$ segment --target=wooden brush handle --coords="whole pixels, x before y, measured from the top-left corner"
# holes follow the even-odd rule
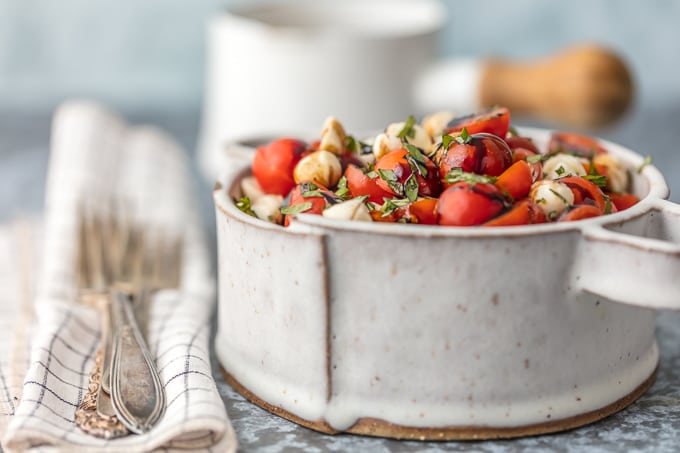
[[[612,52],[596,45],[586,45],[569,49],[551,57],[531,62],[515,62],[504,60],[489,60],[483,63],[480,80],[480,102],[482,106],[501,105],[509,107],[513,113],[524,114],[571,126],[588,128],[605,125],[619,118],[630,105],[633,97],[633,82],[626,64]]]

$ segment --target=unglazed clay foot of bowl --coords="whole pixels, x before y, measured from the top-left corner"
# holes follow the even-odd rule
[[[659,171],[651,165],[634,174],[632,190],[642,200],[625,211],[575,222],[495,228],[426,226],[343,221],[303,214],[294,218],[287,229],[241,213],[232,200],[240,195],[239,181],[249,174],[248,162],[233,166],[214,192],[217,219],[219,282],[219,316],[215,351],[230,383],[252,401],[277,414],[317,430],[330,433],[343,432],[401,438],[432,439],[472,439],[522,436],[563,430],[589,423],[620,410],[638,397],[652,384],[659,356],[655,335],[655,309],[680,309],[680,207],[665,200],[669,191]],[[644,162],[641,156],[617,144],[602,142],[632,169]],[[550,131],[523,129],[544,150]]]

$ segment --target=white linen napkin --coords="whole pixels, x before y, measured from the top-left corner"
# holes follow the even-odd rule
[[[42,268],[35,300],[35,317],[28,368],[23,385],[20,403],[12,402],[10,420],[1,444],[7,451],[17,451],[38,447],[42,450],[65,451],[80,449],[91,451],[110,451],[189,450],[236,451],[236,439],[211,373],[209,349],[210,321],[214,307],[214,277],[211,271],[210,258],[195,202],[188,158],[181,148],[163,132],[151,127],[130,127],[119,117],[94,103],[75,101],[63,105],[55,114],[47,186]],[[159,424],[148,433],[107,440],[96,438],[81,431],[74,422],[74,414],[87,389],[89,376],[100,341],[100,322],[95,310],[78,304],[75,269],[78,209],[83,205],[105,212],[113,199],[122,200],[131,207],[136,218],[147,226],[157,226],[183,234],[182,284],[179,289],[159,291],[151,302],[147,341],[157,363],[167,399],[167,409]]]

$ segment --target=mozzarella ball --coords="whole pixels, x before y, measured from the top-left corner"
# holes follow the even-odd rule
[[[598,154],[593,158],[593,163],[597,166],[601,166],[606,167],[607,183],[605,188],[609,191],[618,193],[627,191],[629,184],[629,174],[627,169],[620,160],[609,154]]]
[[[412,127],[413,133],[413,137],[407,136],[405,138],[406,142],[419,148],[425,150],[430,150],[432,143],[432,139],[422,126],[415,124]],[[391,123],[385,130],[385,134],[390,137],[396,137],[399,141],[398,135],[402,130],[406,124],[404,121],[399,123]]]
[[[560,153],[545,160],[543,164],[543,174],[545,179],[557,179],[568,176],[583,176],[587,174],[583,164],[588,162],[587,160],[568,154]]]
[[[282,215],[279,210],[284,200],[282,196],[269,194],[258,197],[251,205],[251,209],[259,219],[267,220],[276,223],[280,223],[282,219]]]
[[[336,155],[329,151],[323,150],[318,150],[306,156],[299,161],[294,169],[293,176],[296,183],[313,182],[328,188],[337,184],[342,174],[342,169],[340,161]]]
[[[392,151],[400,149],[403,147],[400,139],[395,135],[389,137],[386,133],[382,133],[375,137],[373,144],[373,154],[376,160],[378,160],[386,154]]]
[[[323,126],[319,148],[319,150],[323,150],[331,152],[337,155],[341,155],[344,152],[346,139],[346,133],[343,126],[341,124],[337,119],[331,116],[326,119]]]
[[[542,180],[534,183],[531,188],[529,196],[541,209],[549,220],[553,220],[558,216],[566,209],[574,204],[574,195],[570,188],[565,184],[551,180]]]
[[[357,197],[331,206],[325,209],[322,214],[324,217],[342,220],[373,221],[362,197]]]
[[[448,111],[440,111],[442,112],[437,112],[425,117],[422,122],[422,126],[429,135],[434,140],[440,139],[450,121],[455,118],[455,114]]]
[[[242,195],[250,199],[251,203],[253,203],[262,196],[265,195],[255,177],[249,176],[251,177],[246,177],[241,180],[241,189]]]

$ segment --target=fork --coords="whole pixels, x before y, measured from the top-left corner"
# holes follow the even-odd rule
[[[116,416],[109,396],[102,391],[104,375],[104,368],[108,369],[108,364],[110,353],[110,320],[108,291],[111,280],[111,270],[117,265],[111,261],[107,262],[107,258],[114,258],[115,254],[105,254],[104,221],[99,217],[84,214],[82,209],[78,217],[78,244],[76,256],[76,266],[81,303],[94,307],[99,311],[101,320],[101,346],[95,360],[95,366],[91,374],[87,393],[76,410],[75,419],[79,427],[84,431],[96,436],[109,439],[125,435],[129,432]]]
[[[103,344],[101,382],[97,391],[96,405],[101,424],[114,415],[133,433],[147,432],[162,416],[165,406],[165,397],[155,364],[146,344],[135,315],[135,308],[145,307],[150,293],[158,289],[179,286],[182,242],[176,239],[166,239],[162,234],[144,231],[119,212],[117,216],[80,215],[79,225],[79,273],[80,287],[87,289],[83,292],[90,296],[90,303],[98,307],[102,315]],[[106,392],[109,383],[107,378],[110,367],[110,392]],[[109,336],[113,330],[113,342]]]
[[[179,286],[182,242],[176,239],[166,239],[162,233],[157,231],[153,234],[132,228],[130,240],[137,244],[135,258],[126,264],[126,268],[129,272],[128,278],[114,285],[111,297],[114,333],[111,363],[111,396],[116,414],[131,431],[137,433],[148,432],[161,417],[165,409],[165,394],[153,359],[147,347],[135,313],[135,304],[144,309],[152,292],[164,288],[174,288]]]

